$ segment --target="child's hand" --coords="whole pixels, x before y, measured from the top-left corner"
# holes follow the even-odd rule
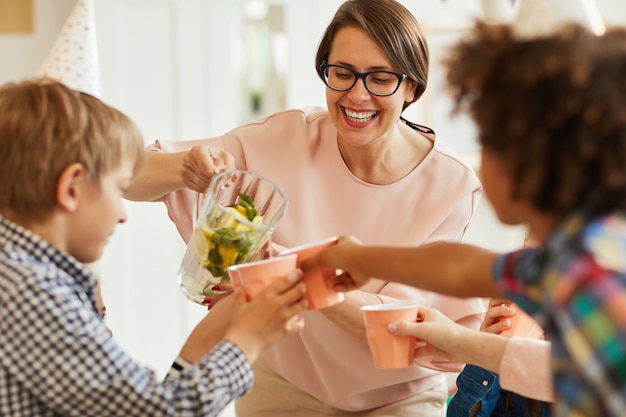
[[[320,267],[326,267],[343,270],[338,276],[329,278],[333,286],[336,291],[349,291],[360,287],[369,281],[370,277],[350,270],[347,263],[347,260],[352,248],[361,244],[359,240],[352,236],[342,236],[338,238],[338,243],[324,249],[316,255],[301,262],[301,267],[304,272]]]
[[[457,341],[457,332],[465,331],[469,330],[453,321],[438,310],[420,306],[418,314],[419,322],[398,322],[389,324],[389,331],[394,334],[400,336],[415,336],[417,339],[417,347],[415,353],[415,357],[433,356],[442,357],[453,362],[464,362],[464,358],[461,352],[463,348]]]
[[[305,323],[299,316],[306,307],[306,300],[304,296],[306,291],[304,283],[300,282],[301,271],[297,270],[278,280],[265,289],[249,302],[247,302],[244,294],[238,288],[235,292],[237,300],[232,319],[232,324],[224,338],[237,345],[246,355],[250,362],[254,362],[263,350],[274,343],[287,334],[300,331]]]
[[[489,303],[488,310],[486,311],[484,319],[481,325],[480,330],[484,332],[488,332],[498,334],[505,330],[509,329],[511,326],[511,321],[508,319],[516,314],[516,309],[512,306],[512,302],[506,299],[492,298]]]
[[[218,343],[222,340],[231,326],[232,311],[234,310],[237,304],[237,297],[230,292],[226,295],[221,295],[221,301],[213,305],[210,312],[198,323],[187,339],[180,352],[181,357],[191,363],[195,363],[203,357]]]

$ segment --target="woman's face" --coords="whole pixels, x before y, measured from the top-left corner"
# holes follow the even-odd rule
[[[364,86],[363,80],[358,80],[350,90],[341,92],[326,88],[326,94],[327,104],[330,116],[338,131],[339,140],[346,142],[351,145],[358,146],[370,144],[385,136],[397,125],[404,103],[413,99],[416,87],[415,83],[405,78],[394,95],[383,97],[372,95]],[[359,28],[348,26],[339,30],[334,37],[327,63],[331,64],[347,66],[359,72],[365,72],[375,70],[386,70],[396,72],[401,72],[398,68],[394,67],[391,61],[386,55],[380,45],[373,40],[368,34]]]

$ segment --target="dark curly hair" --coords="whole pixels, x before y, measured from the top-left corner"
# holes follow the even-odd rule
[[[552,36],[533,39],[518,39],[511,27],[478,22],[471,37],[455,45],[446,61],[448,85],[455,103],[455,111],[467,110],[477,124],[480,145],[501,158],[510,171],[513,185],[512,198],[526,200],[539,212],[562,215],[580,207],[588,207],[599,213],[615,210],[626,210],[626,30],[616,28],[599,37],[574,24],[565,26]]]

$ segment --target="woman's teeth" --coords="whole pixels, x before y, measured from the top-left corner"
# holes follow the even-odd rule
[[[344,108],[344,112],[348,118],[350,120],[354,122],[366,122],[372,119],[372,118],[378,113],[374,111],[370,112],[356,112],[345,109]]]

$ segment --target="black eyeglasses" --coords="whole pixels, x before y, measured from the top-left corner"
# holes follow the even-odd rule
[[[330,65],[323,62],[320,66],[320,70],[325,84],[330,88],[337,91],[348,91],[355,85],[358,79],[362,79],[368,92],[376,96],[389,96],[395,93],[403,80],[407,77],[407,75],[390,71],[380,70],[361,73],[356,71],[352,68],[340,65]]]

